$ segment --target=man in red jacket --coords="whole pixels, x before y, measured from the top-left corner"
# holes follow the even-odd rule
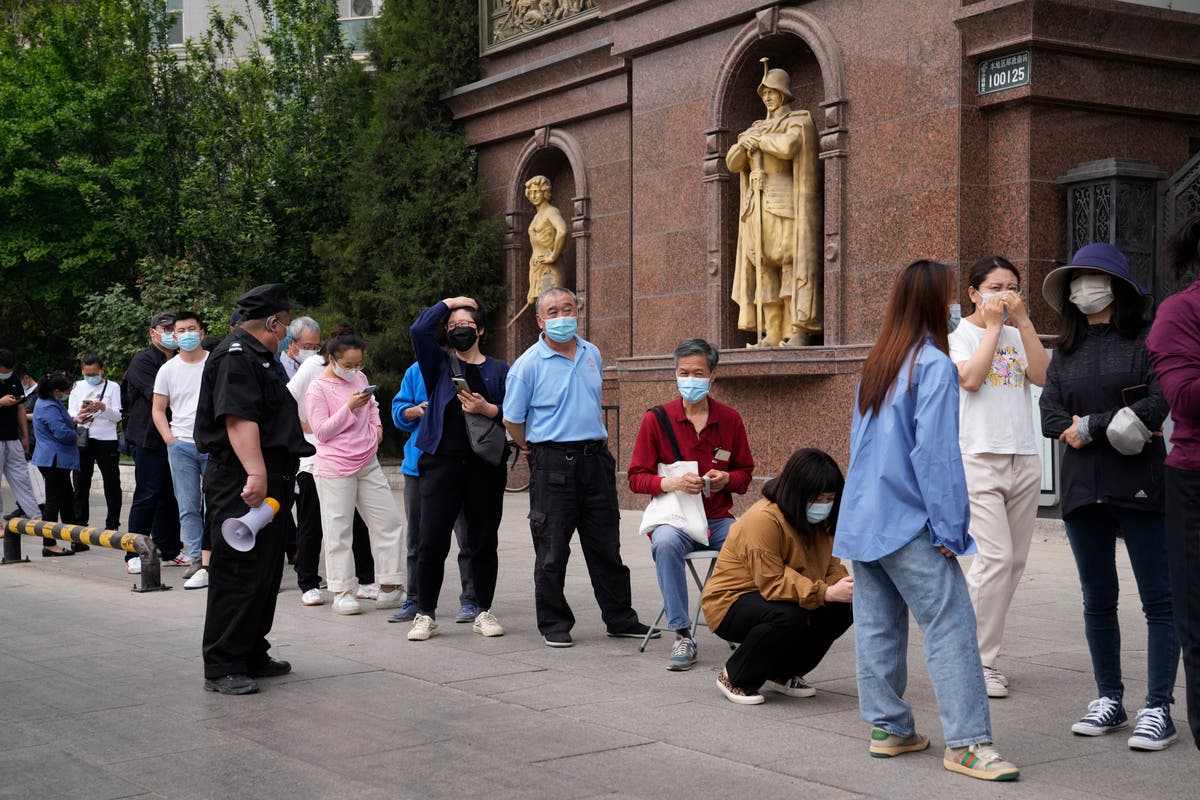
[[[700,541],[674,526],[660,525],[648,533],[669,627],[678,633],[666,669],[685,672],[697,662],[697,644],[692,636],[684,556],[697,549],[720,549],[732,524],[733,493],[745,494],[751,481],[754,465],[742,418],[734,409],[709,397],[719,357],[717,349],[703,339],[687,339],[675,351],[675,372],[679,398],[647,412],[640,426],[628,474],[630,489],[636,493],[654,495],[673,491],[702,496],[708,526],[707,541]],[[694,460],[698,471],[673,478],[659,476],[658,464]]]

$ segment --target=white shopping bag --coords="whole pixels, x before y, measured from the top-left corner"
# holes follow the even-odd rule
[[[673,491],[654,496],[644,512],[639,530],[643,534],[648,534],[661,525],[669,525],[682,531],[699,544],[708,545],[709,535],[707,520],[702,498],[700,494],[691,494],[681,491]],[[698,466],[696,461],[679,461],[669,464],[659,463],[658,474],[665,478],[676,478],[686,474],[698,474]]]

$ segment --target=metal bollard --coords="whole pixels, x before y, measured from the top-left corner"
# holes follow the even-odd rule
[[[156,545],[149,536],[112,530],[99,530],[93,527],[83,527],[70,524],[23,518],[13,518],[5,523],[4,529],[9,535],[4,536],[4,549],[3,564],[18,563],[28,563],[30,559],[21,557],[20,534],[36,537],[109,548],[137,554],[141,559],[140,585],[135,585],[131,591],[138,592],[164,591],[172,588],[161,583],[161,558]]]

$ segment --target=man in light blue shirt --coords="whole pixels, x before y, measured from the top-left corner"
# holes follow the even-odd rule
[[[615,483],[615,462],[609,450],[601,405],[602,359],[596,346],[576,335],[578,306],[574,293],[558,287],[545,291],[537,301],[537,322],[543,334],[510,368],[506,382],[504,422],[513,440],[529,457],[531,471],[530,524],[535,550],[535,598],[538,627],[549,647],[569,647],[574,643],[569,632],[576,621],[563,593],[571,536],[577,529],[589,574],[609,637],[642,638],[648,630],[631,607],[630,576],[620,557],[619,516]]]

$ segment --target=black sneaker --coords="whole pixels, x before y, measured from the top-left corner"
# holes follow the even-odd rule
[[[619,638],[644,638],[651,628],[640,621],[625,629],[618,631],[609,630],[606,634],[610,637]],[[650,636],[651,639],[657,639],[661,637],[661,631],[656,629]]]
[[[544,634],[544,641],[547,646],[555,648],[568,648],[572,646],[573,642],[572,638],[568,632],[560,632],[557,631]]]
[[[205,691],[218,692],[224,695],[244,695],[257,693],[259,689],[257,683],[246,674],[230,674],[218,678],[210,679],[205,679],[204,685]]]
[[[258,678],[277,677],[289,674],[292,668],[289,662],[284,660],[279,660],[268,657],[266,661],[249,669],[248,673],[251,678]]]

